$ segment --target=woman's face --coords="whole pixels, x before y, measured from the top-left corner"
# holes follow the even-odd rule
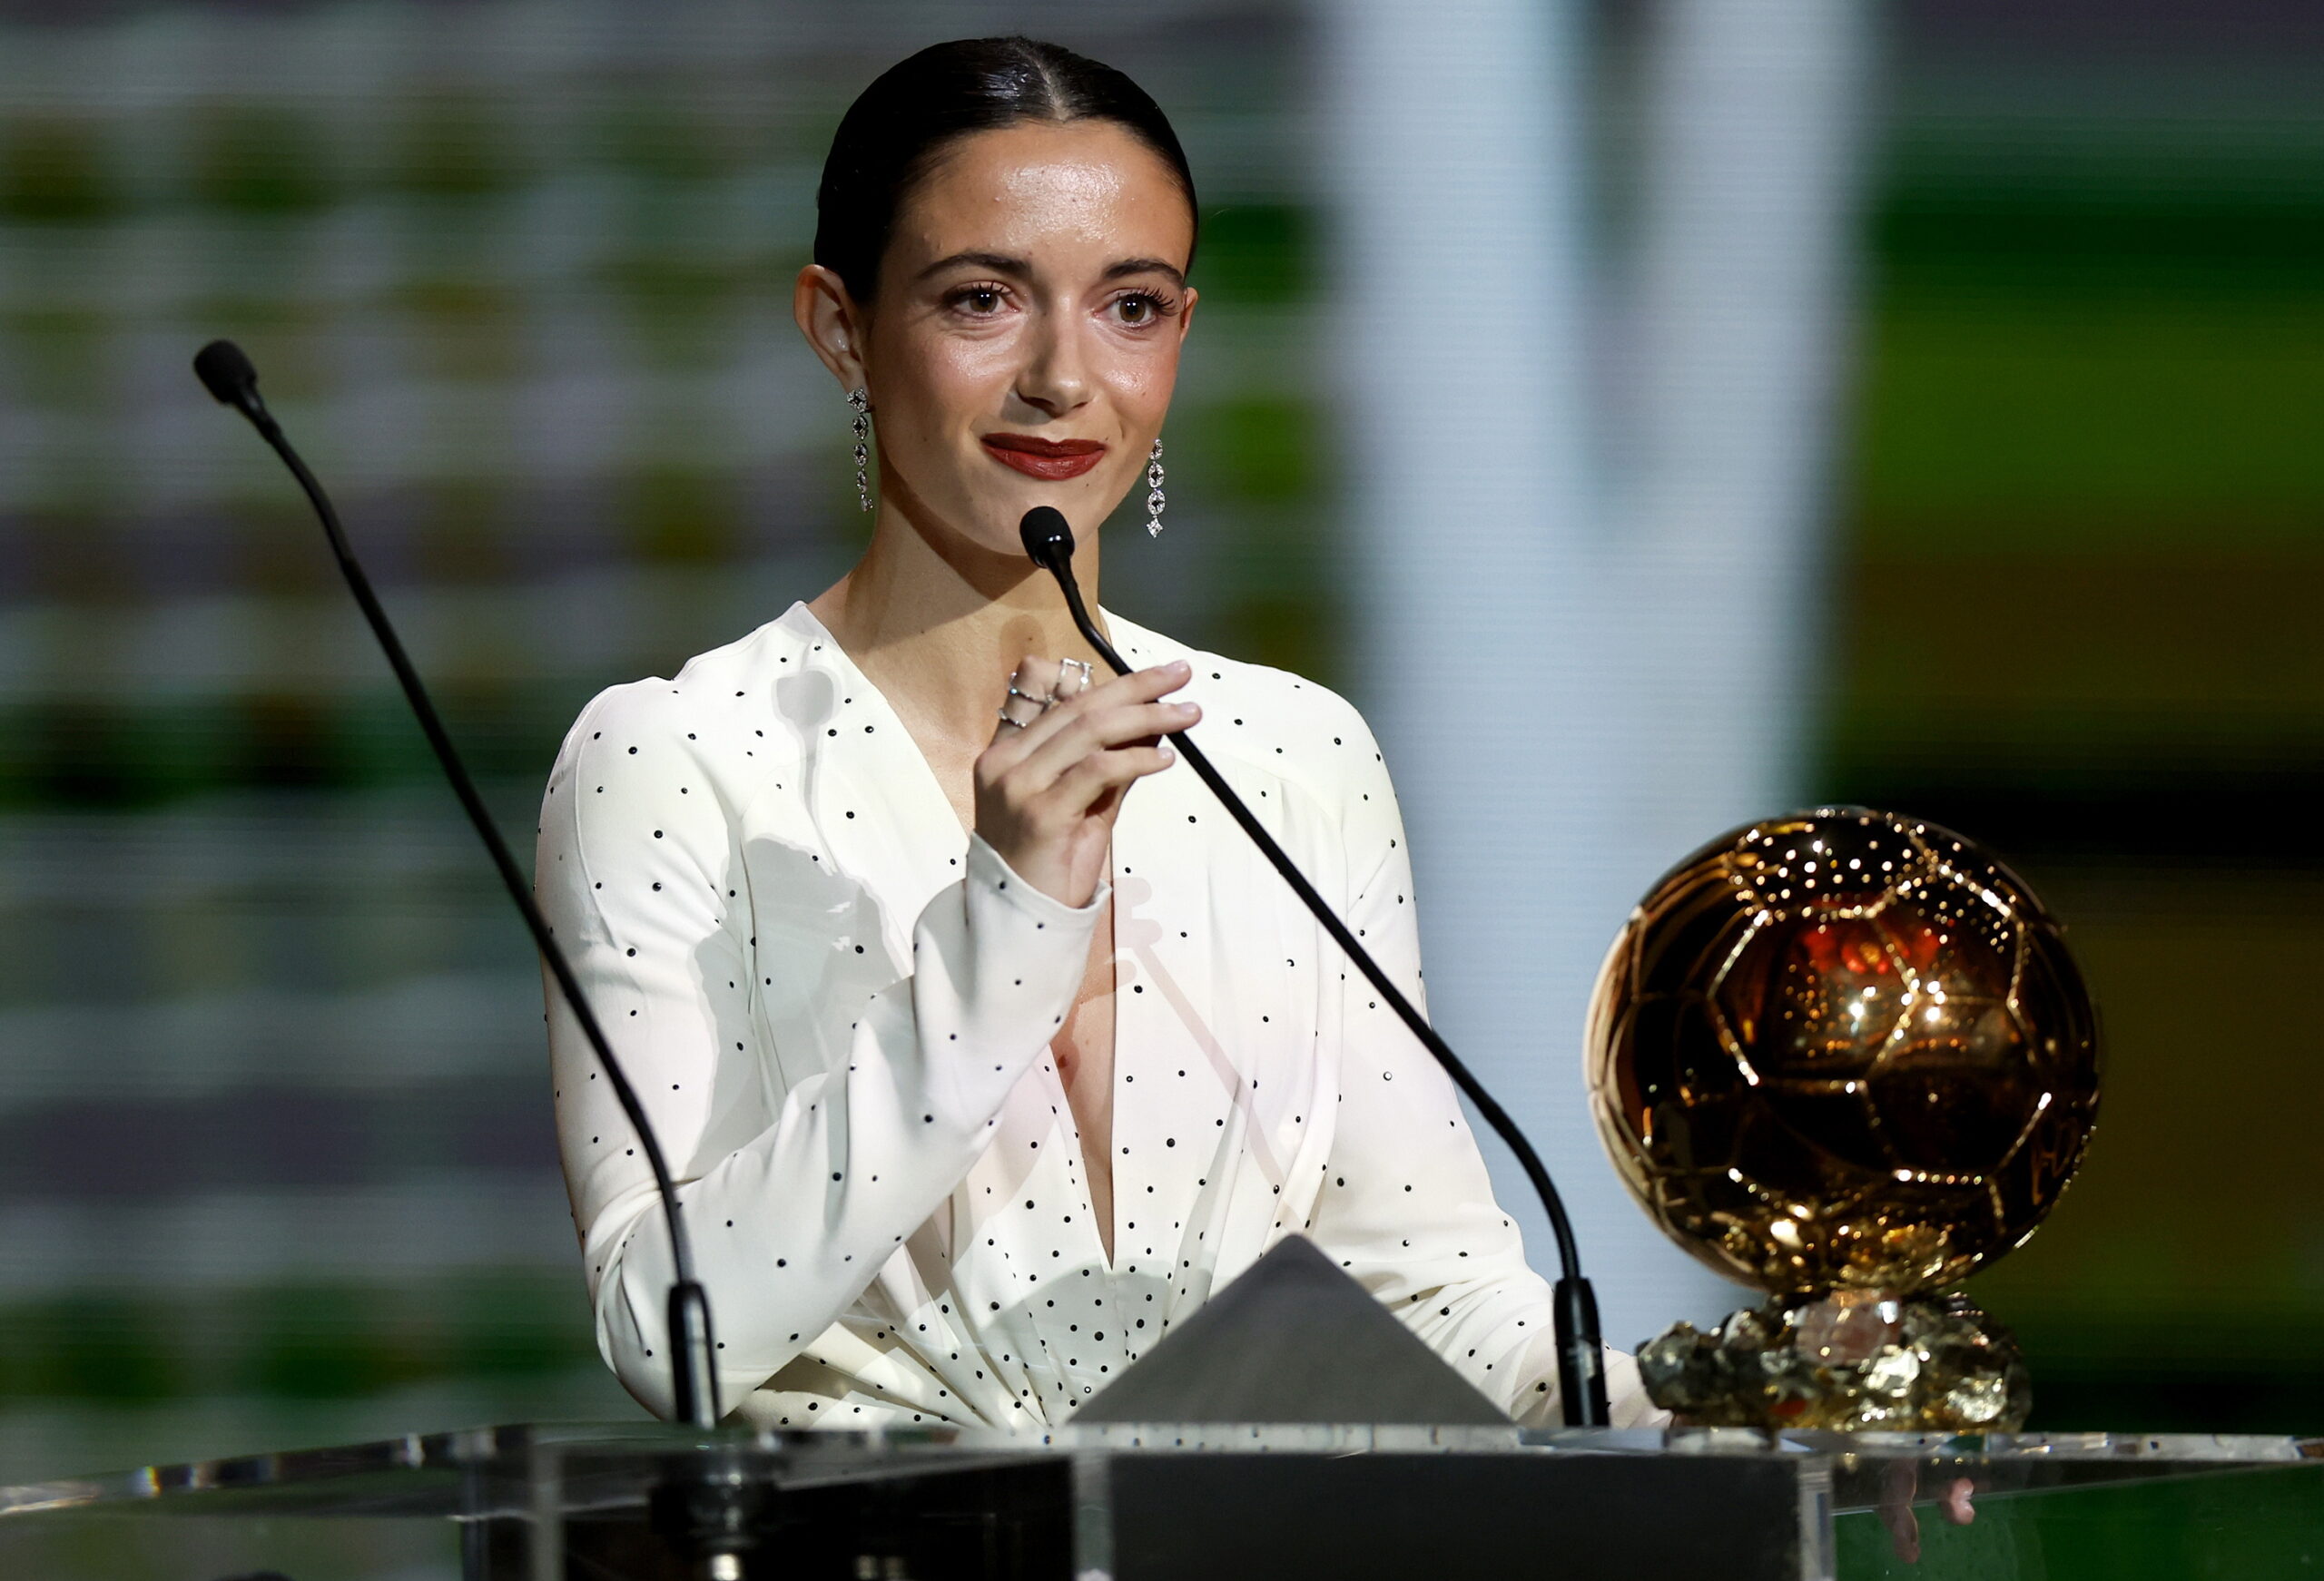
[[[881,262],[877,299],[868,311],[837,295],[819,310],[826,334],[811,321],[810,292],[834,293],[802,274],[802,325],[843,380],[858,370],[875,414],[882,494],[942,551],[950,535],[988,551],[1021,556],[1019,521],[1035,505],[1054,505],[1085,538],[1139,479],[1166,415],[1196,295],[1183,281],[1195,231],[1188,205],[1167,164],[1118,124],[1098,121],[1028,123],[974,134],[953,145],[906,200]]]

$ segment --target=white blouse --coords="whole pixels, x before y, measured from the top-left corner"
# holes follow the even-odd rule
[[[1079,1136],[1046,1041],[1075,1002],[1104,894],[1077,910],[1039,893],[970,835],[894,711],[803,604],[663,680],[615,686],[586,707],[559,752],[540,819],[536,889],[665,1146],[714,1315],[722,1398],[751,1423],[788,1428],[942,1421],[1032,1428],[1059,1423],[1286,1233],[1305,1233],[1500,1406],[1528,1424],[1559,1420],[1551,1297],[1499,1206],[1451,1084],[1190,771],[1177,765],[1132,788],[1112,836],[1116,1000],[1112,1260],[1094,1225]],[[1358,712],[1329,690],[1285,673],[1200,653],[1108,614],[1116,644],[1135,666],[1188,659],[1205,751],[1409,995],[1422,996],[1412,883],[1397,807],[1380,753]],[[548,1022],[560,1144],[604,1355],[628,1390],[658,1415],[671,1413],[664,1311],[672,1260],[646,1164],[571,1016],[552,991]],[[1651,1417],[1627,1359],[1614,1360],[1616,1422]]]

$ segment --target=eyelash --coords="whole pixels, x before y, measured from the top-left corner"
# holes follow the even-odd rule
[[[948,293],[945,299],[946,306],[956,309],[964,308],[970,299],[982,296],[1003,297],[1007,295],[1007,288],[997,284],[979,283],[960,287]]]
[[[1174,316],[1179,308],[1176,300],[1155,291],[1139,290],[1126,292],[1115,299],[1109,306],[1118,306],[1129,300],[1142,300],[1148,304],[1152,316],[1146,321],[1150,323]]]
[[[1157,291],[1140,289],[1126,291],[1114,298],[1108,305],[1111,309],[1128,301],[1139,300],[1148,304],[1152,316],[1143,323],[1124,326],[1134,329],[1174,316],[1178,309],[1177,300]],[[964,309],[970,299],[985,296],[1007,297],[1009,288],[997,283],[977,283],[958,288],[946,296],[946,305],[956,310]],[[970,314],[974,318],[987,315]]]

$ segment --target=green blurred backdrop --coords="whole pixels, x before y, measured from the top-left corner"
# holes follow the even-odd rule
[[[2310,829],[2324,780],[2324,123],[2319,18],[2302,7],[1930,7],[1901,29],[1886,152],[1868,222],[1857,436],[1843,512],[1821,783],[1831,794],[1916,810],[1997,843],[2063,914],[2100,1003],[2109,1056],[2103,1117],[2087,1167],[2049,1230],[1974,1288],[2028,1340],[2040,1384],[2035,1425],[2308,1429],[2324,1423],[2324,1370],[2310,1337],[2324,1309],[2324,1189],[2316,1172],[2324,870]]]

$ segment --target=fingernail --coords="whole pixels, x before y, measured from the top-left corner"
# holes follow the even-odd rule
[[[1170,662],[1167,668],[1170,673],[1191,673],[1191,668],[1188,662],[1182,660]]]
[[[1157,743],[1157,749],[1166,760],[1174,760],[1177,756],[1175,750],[1166,743]]]

